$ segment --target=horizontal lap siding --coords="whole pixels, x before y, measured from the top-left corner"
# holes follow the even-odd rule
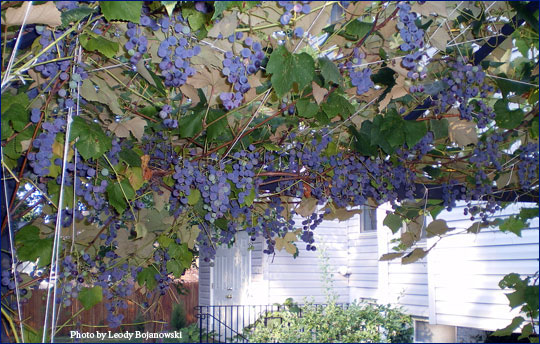
[[[338,295],[338,302],[349,302],[348,279],[337,272],[340,267],[347,267],[348,261],[348,246],[347,231],[348,221],[324,221],[314,230],[316,251],[306,251],[306,243],[301,241],[295,242],[300,254],[295,258],[284,250],[276,251],[275,255],[265,256],[263,259],[268,269],[267,280],[268,278],[269,303],[282,303],[291,296],[296,302],[313,301],[317,303],[323,303],[327,301],[326,295],[327,289],[322,281],[321,266],[321,251],[324,247],[330,268],[330,272],[334,281],[332,290]],[[297,224],[301,223],[304,219],[294,218]]]
[[[360,226],[361,216],[357,215],[352,220],[351,224],[348,229],[349,242],[348,253],[349,265],[348,272],[350,273],[349,277],[350,295],[350,301],[366,299],[378,299],[378,264],[379,254],[377,236],[377,232],[361,232]]]
[[[407,314],[418,316],[427,317],[429,313],[427,262],[425,258],[414,263],[405,265],[401,264],[401,259],[398,258],[387,262],[379,262],[379,270],[383,276],[379,285],[381,292],[381,302],[386,303],[386,302],[401,306]],[[400,237],[400,231],[393,235],[390,229],[382,224],[383,221],[386,216],[386,210],[392,210],[388,205],[385,205],[378,210],[378,229],[380,250],[379,257],[384,253],[395,252],[391,249],[397,244],[389,242],[393,239]],[[421,240],[416,247],[426,248],[426,240]]]
[[[429,263],[433,268],[433,275],[430,280],[431,285],[433,309],[431,319],[438,324],[472,327],[487,330],[493,330],[504,327],[509,324],[513,317],[519,314],[519,308],[511,310],[506,295],[509,291],[500,289],[497,284],[508,273],[532,274],[539,270],[538,244],[539,240],[538,221],[534,220],[527,229],[523,229],[521,237],[511,233],[505,233],[495,229],[484,229],[478,234],[466,234],[462,233],[449,236],[440,241],[428,256]],[[445,219],[450,227],[455,227],[456,231],[468,228],[473,223],[461,212],[463,208],[459,207],[452,212],[442,212],[438,218]],[[513,205],[497,216],[504,218],[519,213],[519,205]]]

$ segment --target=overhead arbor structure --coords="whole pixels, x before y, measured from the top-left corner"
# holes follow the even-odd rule
[[[323,219],[347,219],[355,208],[390,202],[395,211],[386,215],[385,224],[395,231],[406,228],[393,256],[411,263],[430,252],[416,247],[427,215],[435,219],[440,211],[466,203],[465,213],[477,222],[472,231],[493,226],[518,234],[539,211],[526,210],[503,221],[491,219],[510,202],[538,202],[538,44],[538,2],[391,2],[303,1],[255,2],[239,1],[199,2],[75,2],[2,2],[2,246],[2,321],[12,340],[54,339],[59,311],[77,298],[87,310],[104,299],[109,308],[108,325],[119,327],[126,298],[139,288],[148,292],[150,309],[168,290],[173,277],[180,277],[196,257],[210,261],[219,245],[231,245],[238,231],[265,238],[267,254],[283,249],[299,254],[295,242],[301,238],[309,251],[317,249],[312,234]],[[25,325],[20,305],[36,285],[48,282],[47,311],[39,332]],[[443,237],[449,228],[440,220],[429,234]],[[306,218],[301,224],[291,220],[294,214]]]

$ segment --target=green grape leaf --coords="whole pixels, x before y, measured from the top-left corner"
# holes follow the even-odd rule
[[[495,120],[497,124],[500,128],[513,129],[520,125],[524,117],[522,109],[508,110],[508,100],[499,99],[494,106],[494,110],[496,114]]]
[[[298,84],[299,89],[301,89],[310,83],[313,79],[315,75],[315,65],[311,56],[305,53],[303,53],[296,55],[291,54],[284,46],[278,46],[272,53],[268,62],[266,72],[272,74],[271,81],[277,95],[280,97],[290,90],[295,82]]]
[[[525,228],[527,226],[526,225],[523,220],[520,219],[514,216],[511,216],[502,223],[499,227],[500,230],[504,232],[511,232],[521,237],[521,230]]]
[[[403,220],[401,216],[393,214],[394,213],[388,213],[385,218],[382,224],[390,228],[394,234],[402,227]]]
[[[495,336],[506,336],[510,335],[517,329],[518,329],[525,320],[523,317],[520,316],[518,317],[513,318],[512,322],[506,327],[502,329],[499,329],[495,331],[490,335]]]
[[[180,278],[185,270],[185,268],[175,259],[169,259],[166,264],[167,270],[168,272],[173,274],[176,278]]]
[[[88,123],[80,117],[75,117],[73,120],[70,142],[79,137],[76,146],[79,152],[85,160],[92,158],[96,159],[100,157],[112,148],[112,139],[106,135],[98,123]]]
[[[188,268],[191,266],[193,255],[189,249],[187,243],[178,244],[174,243],[170,244],[168,250],[170,256],[175,259],[180,263],[181,263],[184,268]]]
[[[103,297],[102,286],[95,286],[91,288],[84,287],[78,294],[78,299],[86,310],[90,309],[101,302]]]
[[[181,117],[179,121],[180,134],[180,138],[187,138],[192,137],[196,134],[202,130],[202,118],[201,113],[195,113]]]
[[[330,60],[328,58],[324,57],[325,58],[320,58],[318,59],[321,70],[321,73],[325,81],[325,83],[333,82],[337,84],[338,84],[342,81],[342,77],[337,66]]]
[[[104,16],[108,21],[119,20],[123,21],[127,21],[139,24],[143,2],[144,1],[129,1],[125,2],[111,1],[99,1],[100,8]]]
[[[167,248],[173,243],[174,243],[174,240],[165,235],[160,235],[157,239],[158,242],[160,246],[161,247],[166,249]]]
[[[124,179],[120,182],[111,182],[107,188],[107,192],[109,203],[116,209],[119,214],[123,214],[128,205],[126,199],[131,200],[137,195],[130,184],[128,179]]]
[[[225,112],[220,110],[214,109],[209,110],[206,122],[209,124],[207,128],[207,137],[209,141],[214,141],[226,131],[227,127],[227,119],[225,115],[224,117]]]
[[[62,12],[61,15],[62,27],[65,27],[72,23],[75,23],[84,18],[95,12],[95,10],[91,8],[85,6],[81,6],[76,8]]]
[[[55,180],[50,180],[47,184],[47,189],[49,193],[50,199],[57,205],[59,205],[60,187]],[[72,208],[73,206],[73,186],[65,186],[64,188],[63,207],[67,207]]]
[[[363,22],[355,19],[348,23],[346,27],[345,32],[350,35],[357,36],[358,38],[362,38],[370,31],[373,26],[373,24],[371,23]]]
[[[2,113],[2,120],[8,120],[12,125],[14,130],[18,132],[22,131],[27,123],[28,125],[29,119],[28,112],[23,105],[16,103],[10,106],[6,111]]]
[[[524,221],[534,218],[539,216],[539,208],[537,207],[533,208],[522,208],[520,211],[519,217]]]
[[[130,149],[123,149],[123,150],[119,152],[119,158],[126,162],[128,164],[133,167],[141,167],[141,158],[134,150]]]
[[[143,269],[138,273],[137,277],[137,281],[140,286],[146,285],[146,286],[148,290],[152,290],[157,286],[157,282],[154,275],[159,273],[159,272],[155,267],[151,265]]]
[[[190,193],[187,198],[188,198],[188,204],[191,205],[195,205],[201,198],[201,192],[197,189],[191,189]]]
[[[80,35],[79,39],[80,39],[81,44],[85,50],[90,51],[96,51],[100,53],[109,58],[111,58],[115,56],[119,49],[119,44],[115,42],[106,39],[101,36]]]
[[[323,111],[325,112],[329,119],[339,115],[344,119],[348,118],[350,114],[354,112],[354,108],[350,102],[342,96],[337,94],[334,92],[329,96],[327,100],[322,106]]]
[[[411,148],[423,138],[427,133],[427,127],[424,121],[416,122],[418,121],[413,121],[405,120],[404,130],[405,132],[407,147]]]
[[[297,101],[296,105],[298,113],[298,116],[304,118],[311,118],[315,116],[319,110],[319,108],[317,104],[312,102],[310,99],[301,99]]]
[[[19,230],[15,235],[15,243],[17,247],[17,254],[19,259],[23,261],[36,261],[39,257],[38,267],[43,267],[49,265],[51,261],[52,250],[53,246],[53,238],[48,238],[42,239],[40,236],[40,231],[38,227],[30,225],[28,225]]]
[[[436,140],[448,137],[448,121],[445,119],[442,119],[438,120],[431,120],[429,121],[430,127],[430,131],[432,131],[434,136],[435,141]]]
[[[244,198],[244,204],[249,207],[250,206],[252,205],[254,201],[256,196],[255,189],[252,189],[250,193],[246,196]]]

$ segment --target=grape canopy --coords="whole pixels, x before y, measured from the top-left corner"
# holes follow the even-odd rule
[[[109,310],[108,325],[117,328],[123,321],[119,312],[135,289],[143,289],[153,301],[166,293],[173,279],[181,276],[197,256],[210,262],[218,246],[233,244],[236,232],[244,231],[254,240],[263,239],[267,255],[283,249],[294,255],[317,248],[313,233],[324,219],[349,219],[361,206],[374,207],[389,201],[394,209],[383,222],[395,232],[406,227],[391,257],[411,262],[424,257],[430,249],[416,248],[427,215],[435,219],[442,210],[465,204],[464,213],[474,221],[470,233],[493,226],[518,234],[539,211],[526,209],[508,219],[493,221],[491,217],[511,202],[538,202],[538,99],[538,2],[416,2],[282,1],[272,2],[218,1],[50,2],[2,2],[2,94],[1,98],[2,194],[2,311],[9,308],[13,333],[46,339],[56,327],[57,312],[77,298],[87,309],[104,299]],[[39,283],[51,282],[43,333],[32,332],[16,317],[18,307]],[[440,219],[427,228],[427,235],[443,237],[450,228]]]

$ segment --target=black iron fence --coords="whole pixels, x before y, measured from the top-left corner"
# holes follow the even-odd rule
[[[302,307],[305,305],[280,305],[276,304],[272,305],[228,305],[196,306],[200,333],[200,343],[249,343],[248,335],[250,330],[250,326],[254,324],[258,321],[262,322],[265,326],[271,321],[282,321],[271,315],[273,312],[286,311],[295,311],[302,317]],[[311,304],[312,307],[319,308],[324,308],[327,304]],[[341,307],[348,308],[349,304],[335,304]]]

